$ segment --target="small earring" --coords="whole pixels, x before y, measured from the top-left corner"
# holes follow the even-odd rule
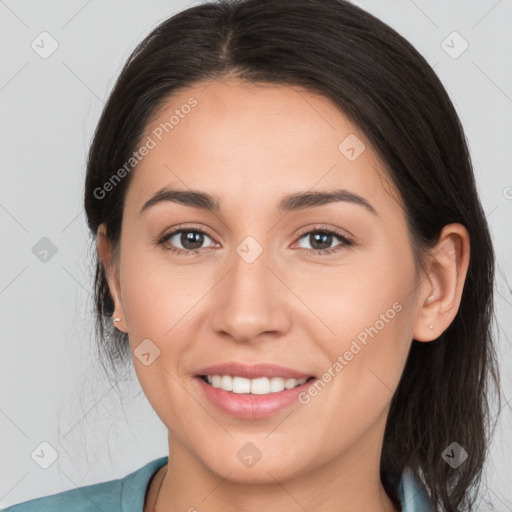
[[[433,329],[433,325],[431,323],[429,326],[430,329]]]
[[[114,319],[113,317],[113,321],[114,323],[120,321],[120,318],[119,317],[115,317]]]

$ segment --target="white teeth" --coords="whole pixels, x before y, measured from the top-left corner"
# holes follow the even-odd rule
[[[277,392],[281,391],[286,388],[285,387],[285,378],[275,377],[270,379],[270,384],[269,382],[270,388],[270,392]]]
[[[233,380],[231,376],[222,376],[221,381],[221,385],[222,389],[229,390],[227,391],[232,391],[233,387]]]
[[[297,380],[292,378],[293,379],[286,379],[284,382],[284,386],[286,389],[290,389],[296,386],[297,386],[298,382]]]
[[[270,383],[270,379],[265,377],[260,378],[251,379],[251,394],[269,394],[271,390]]]
[[[235,393],[250,393],[251,389],[251,380],[246,378],[236,376],[232,378],[232,391]],[[232,377],[227,377],[230,378]]]
[[[213,387],[239,394],[249,393],[263,395],[282,391],[286,389],[291,389],[306,382],[307,378],[298,380],[293,378],[289,379],[285,379],[281,377],[276,377],[270,378],[265,377],[250,379],[237,376],[233,377],[226,375],[221,376],[216,374],[212,376],[208,375],[206,379]]]

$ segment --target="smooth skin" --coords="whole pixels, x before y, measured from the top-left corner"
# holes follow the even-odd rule
[[[192,97],[199,103],[141,161],[133,173],[124,206],[119,260],[115,258],[103,224],[98,228],[98,253],[104,265],[115,304],[116,327],[129,335],[135,371],[146,397],[168,430],[169,462],[151,482],[144,512],[203,510],[211,512],[314,511],[331,512],[396,511],[380,482],[379,466],[384,430],[391,400],[400,379],[412,341],[433,342],[450,325],[458,310],[469,260],[469,235],[461,224],[445,225],[437,244],[428,257],[426,274],[416,267],[404,212],[384,167],[365,136],[328,99],[297,87],[272,84],[251,84],[229,76],[184,89],[171,97],[146,129],[146,137]],[[269,417],[257,420],[236,419],[217,410],[203,394],[194,375],[204,366],[231,361],[280,364],[320,378],[361,332],[373,325],[396,301],[403,307],[307,405],[297,403]],[[282,214],[276,207],[285,194],[342,188],[366,198],[377,214],[356,203],[337,202]],[[163,187],[206,192],[219,198],[220,211],[216,213],[168,201],[160,202],[140,213],[143,204]],[[314,236],[320,229],[336,229],[355,242],[351,247],[335,236],[321,246],[339,250],[331,254],[307,254],[320,252]],[[182,245],[180,233],[159,245],[156,241],[176,228],[206,231],[202,244]],[[367,148],[352,162],[337,147],[350,134],[355,134]],[[254,262],[248,264],[235,249],[250,235],[264,250]],[[160,349],[160,355],[147,367],[132,352],[147,338]],[[255,445],[263,456],[253,467],[245,467],[236,454],[247,442]],[[196,251],[189,254],[173,254],[168,248]]]

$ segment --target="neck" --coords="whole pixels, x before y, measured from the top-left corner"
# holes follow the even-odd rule
[[[159,471],[159,480],[155,480],[156,493],[154,505],[143,512],[197,511],[207,508],[209,512],[235,511],[240,512],[278,512],[291,509],[328,512],[358,512],[365,510],[380,512],[399,512],[387,494],[380,480],[380,458],[381,438],[369,439],[337,457],[324,462],[299,474],[283,478],[279,473],[279,468],[267,466],[251,479],[236,477],[236,472],[227,468],[226,475],[213,473],[210,468],[169,435],[169,463]]]

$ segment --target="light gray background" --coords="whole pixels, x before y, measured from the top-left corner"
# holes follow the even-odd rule
[[[0,203],[1,249],[0,253],[1,373],[0,422],[1,442],[0,507],[45,495],[123,476],[167,452],[167,432],[145,398],[132,371],[120,385],[121,400],[99,370],[93,336],[91,246],[82,207],[85,155],[102,108],[125,59],[141,39],[163,19],[197,2],[150,0],[143,2],[112,0],[56,0],[51,2],[0,0],[0,142],[0,169],[2,180]],[[486,469],[487,496],[500,511],[512,511],[512,393],[510,334],[512,330],[511,260],[512,180],[512,71],[510,61],[512,46],[512,0],[361,0],[356,3],[378,17],[409,39],[434,67],[451,96],[467,134],[481,198],[493,235],[498,263],[496,303],[500,341],[499,350],[503,383],[501,418]],[[468,42],[469,48],[456,59],[447,54],[441,43],[455,30]],[[59,43],[56,51],[44,60],[30,45],[45,30]],[[30,455],[41,452],[41,442],[51,443],[59,457],[48,469],[42,469]],[[31,250],[42,237],[50,238],[58,251],[44,263]],[[461,40],[445,43],[460,51]]]

